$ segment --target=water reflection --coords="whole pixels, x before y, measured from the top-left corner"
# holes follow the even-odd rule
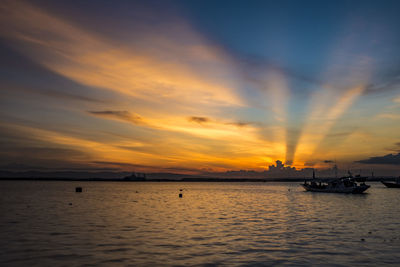
[[[257,265],[301,265],[334,263],[340,265],[374,265],[378,262],[397,264],[397,248],[400,243],[400,236],[398,220],[400,192],[386,189],[374,183],[368,194],[359,195],[326,194],[306,192],[297,184],[271,183],[113,183],[92,182],[76,184],[72,182],[1,182],[1,214],[0,225],[3,230],[0,241],[1,264],[26,265],[35,263],[44,264],[105,264],[116,263],[139,265],[184,265],[211,264],[240,265],[244,264]],[[83,193],[75,193],[76,185],[85,188]]]

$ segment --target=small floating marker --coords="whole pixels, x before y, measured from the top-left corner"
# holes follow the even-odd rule
[[[181,192],[179,195],[179,198],[182,198],[183,196]]]
[[[369,231],[368,234],[371,234],[373,232]]]
[[[360,239],[362,240],[360,241],[365,242],[365,239],[363,238]]]
[[[179,189],[179,191],[183,191],[183,189]]]
[[[75,190],[75,192],[82,192],[82,187],[76,187]]]
[[[72,203],[69,203],[69,205],[72,205]]]
[[[136,193],[139,193],[139,191],[136,191]]]

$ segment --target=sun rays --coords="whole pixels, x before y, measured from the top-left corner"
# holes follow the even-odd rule
[[[91,164],[95,162],[119,162],[123,164],[137,164],[141,170],[185,167],[195,172],[204,169],[219,171],[250,169],[261,171],[278,159],[289,165],[302,168],[312,165],[319,167],[333,156],[353,160],[354,155],[364,155],[366,143],[374,139],[380,141],[375,149],[385,150],[379,129],[366,133],[361,124],[338,132],[336,127],[348,127],[351,121],[367,121],[367,116],[355,113],[360,110],[356,105],[367,92],[376,70],[374,55],[367,49],[359,49],[365,40],[356,34],[351,23],[345,34],[337,34],[336,43],[330,44],[325,65],[311,75],[298,69],[285,66],[285,59],[278,63],[268,59],[248,60],[247,56],[218,43],[216,39],[210,38],[187,19],[175,17],[163,23],[129,25],[116,31],[129,38],[113,38],[100,30],[96,31],[56,12],[24,1],[3,1],[0,5],[0,36],[16,51],[53,75],[79,85],[83,96],[64,88],[63,92],[48,90],[58,84],[28,89],[30,84],[16,88],[4,83],[3,89],[14,93],[7,96],[16,102],[20,100],[17,95],[21,92],[29,92],[33,98],[24,118],[17,112],[7,120],[0,121],[3,126],[25,134],[33,133],[36,146],[69,148],[81,152],[70,161],[79,164]],[[400,99],[397,93],[390,98],[392,108],[373,113],[374,119],[399,120],[398,105]],[[55,118],[68,117],[70,124],[60,124],[56,130],[51,121],[34,124],[42,120],[39,108],[52,109]],[[350,141],[358,146],[350,156],[346,146]],[[83,92],[95,92],[90,97]],[[110,135],[99,137],[104,131]],[[75,130],[73,135],[70,130],[72,124]],[[391,135],[391,143],[397,138]],[[47,104],[49,98],[55,100]],[[79,104],[69,104],[76,100]]]

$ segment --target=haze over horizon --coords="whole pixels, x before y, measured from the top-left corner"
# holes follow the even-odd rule
[[[400,2],[394,1],[120,1],[13,1],[5,0],[0,2],[0,91],[0,160],[2,166],[20,166],[21,171],[30,166],[58,169],[108,169],[145,172],[172,172],[190,174],[244,170],[264,171],[277,160],[299,169],[308,168],[327,169],[336,164],[342,169],[374,170],[377,175],[400,175],[400,43]]]

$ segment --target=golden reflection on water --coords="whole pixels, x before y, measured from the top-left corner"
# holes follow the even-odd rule
[[[334,263],[345,266],[357,264],[372,265],[381,261],[393,264],[397,262],[397,248],[400,243],[400,233],[398,229],[398,216],[400,209],[397,205],[400,195],[375,183],[368,194],[360,195],[323,194],[305,192],[297,183],[183,183],[51,182],[2,182],[0,203],[3,216],[0,220],[2,231],[0,242],[1,259],[0,264],[17,264],[28,265],[34,263],[54,265],[61,264],[82,264],[107,265],[112,263],[140,265],[240,265],[244,264],[257,265],[304,265]],[[83,193],[75,193],[74,187],[83,186]]]

